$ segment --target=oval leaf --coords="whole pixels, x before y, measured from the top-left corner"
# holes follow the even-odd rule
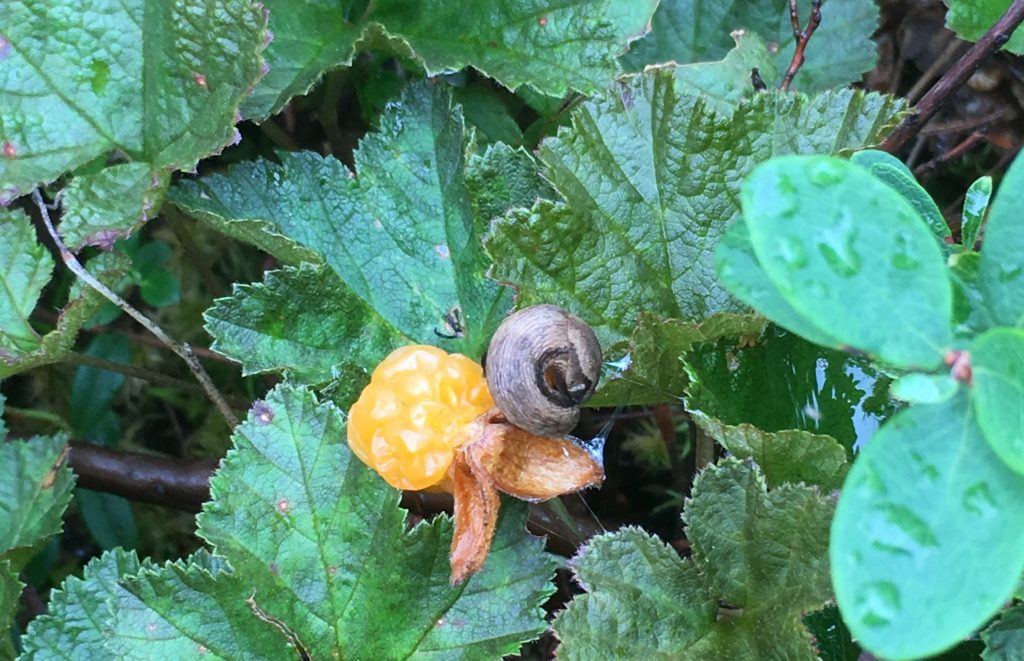
[[[876,655],[892,660],[928,657],[955,644],[990,618],[1012,594],[1024,563],[1024,509],[1019,507],[1024,477],[1006,468],[986,443],[963,393],[940,404],[914,406],[893,417],[864,449],[848,475],[832,524],[830,554],[835,594],[845,622],[862,645]]]
[[[996,323],[1002,325],[1020,325],[1024,319],[1024,259],[1024,221],[1020,212],[1024,205],[1024,158],[1017,157],[1007,173],[991,206],[986,224],[980,263],[980,283],[989,309]]]
[[[898,367],[933,367],[939,365],[951,338],[951,287],[938,244],[922,219],[904,197],[860,167],[836,158],[791,156],[776,159],[758,167],[742,185],[741,202],[756,256],[766,274],[793,308],[818,328],[824,328],[841,343],[863,350]]]
[[[996,328],[982,335],[971,345],[971,360],[973,376],[973,401],[977,409],[978,422],[991,447],[1004,462],[1017,472],[1024,473],[1024,331],[1010,328]]]

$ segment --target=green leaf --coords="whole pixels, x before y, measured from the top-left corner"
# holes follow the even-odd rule
[[[1,560],[0,565],[0,656],[13,659],[16,655],[10,633],[18,607],[21,594],[24,586],[18,579],[18,574],[12,569],[10,560]]]
[[[147,163],[128,163],[103,169],[96,173],[74,177],[65,189],[63,200],[63,213],[59,230],[66,244],[74,252],[87,245],[95,245],[110,250],[116,240],[125,237],[149,219],[151,213],[160,207],[169,181],[169,173],[165,171],[153,172]]]
[[[562,643],[557,658],[570,661],[609,658],[665,659],[676,658],[710,630],[718,606],[705,588],[694,564],[680,558],[675,550],[638,528],[626,528],[594,537],[570,563],[577,579],[588,593],[575,597],[555,619],[553,629]]]
[[[947,3],[949,7],[946,17],[947,26],[961,38],[968,41],[978,41],[998,20],[1009,8],[1012,0],[949,0]],[[1004,47],[1010,52],[1018,54],[1024,54],[1024,32],[1017,30],[1012,35]]]
[[[987,211],[993,188],[993,181],[991,176],[983,176],[972,182],[965,196],[962,213],[961,234],[961,244],[966,248],[973,250],[979,236],[983,220]]]
[[[952,397],[958,390],[960,384],[948,374],[934,374],[910,373],[902,376],[892,383],[891,393],[894,398],[914,404],[933,404],[940,403]]]
[[[80,364],[75,370],[71,385],[71,395],[69,403],[68,420],[76,438],[93,442],[109,442],[117,439],[102,439],[91,436],[109,410],[112,402],[127,378],[124,374]],[[131,345],[125,336],[111,333],[105,333],[96,336],[89,344],[84,353],[89,356],[123,364],[131,363]]]
[[[271,392],[235,431],[234,446],[211,481],[212,498],[198,518],[199,531],[255,591],[254,606],[295,633],[312,658],[401,658],[447,654],[471,658],[494,657],[515,652],[522,641],[538,636],[546,627],[540,605],[549,595],[554,562],[541,552],[541,540],[525,535],[525,507],[506,507],[485,569],[460,586],[451,587],[448,554],[451,536],[451,520],[443,516],[408,529],[404,511],[398,508],[400,495],[351,454],[345,442],[344,414],[331,404],[317,404],[310,392],[283,384]]]
[[[684,514],[694,552],[691,560],[680,559],[674,551],[637,529],[629,528],[593,538],[572,564],[587,594],[576,597],[556,619],[553,628],[563,644],[558,658],[577,659],[607,658],[706,659],[816,659],[809,635],[800,619],[804,611],[822,606],[830,597],[826,547],[832,503],[815,488],[787,485],[768,491],[761,475],[750,463],[729,459],[704,471],[696,481]],[[722,612],[716,606],[728,603]]]
[[[53,260],[49,252],[37,242],[35,231],[29,218],[23,211],[0,209],[0,292],[0,359],[8,361],[19,353],[30,351],[38,345],[40,338],[28,321],[43,288],[49,282],[53,268]]]
[[[689,382],[686,391],[686,407],[715,420],[715,429],[711,434],[732,452],[737,453],[728,440],[736,433],[740,438],[734,441],[744,447],[747,441],[741,440],[749,433],[760,442],[772,442],[774,432],[797,430],[812,433],[807,436],[793,435],[788,439],[799,446],[806,444],[818,446],[827,438],[826,447],[818,447],[814,454],[834,455],[837,446],[847,449],[852,460],[852,448],[870,438],[882,423],[883,415],[868,410],[868,400],[878,393],[886,395],[885,378],[863,360],[844,352],[823,349],[791,334],[772,327],[755,342],[729,339],[697,346],[685,356],[683,363]],[[778,483],[772,469],[756,457],[771,484]],[[823,464],[827,474],[836,466],[830,461]],[[794,470],[798,467],[775,466],[775,470]],[[732,428],[747,423],[754,428]]]
[[[835,592],[843,618],[860,644],[877,656],[895,660],[927,657],[952,646],[989,619],[1014,592],[1024,565],[1024,511],[1019,505],[1024,488],[1024,477],[1006,467],[987,445],[964,392],[940,404],[912,406],[893,417],[859,455],[844,484],[832,526],[830,552]]]
[[[232,296],[219,299],[204,314],[207,332],[214,338],[213,349],[242,363],[244,375],[284,369],[300,382],[314,384],[330,380],[336,373],[339,365],[352,363],[368,373],[393,349],[407,343],[401,335],[352,292],[333,271],[323,266],[305,265],[266,272],[263,284],[235,285]]]
[[[59,313],[55,328],[38,340],[35,347],[23,352],[13,351],[11,346],[0,346],[0,379],[35,367],[60,361],[73,347],[78,332],[107,300],[93,288],[76,281],[71,288],[69,301]],[[86,268],[106,286],[113,286],[127,271],[127,259],[119,253],[103,253],[89,262]]]
[[[972,399],[977,411],[977,421],[989,444],[1002,461],[1017,472],[1024,473],[1024,330],[1005,328],[995,328],[978,337],[970,346],[970,356],[973,382]]]
[[[79,513],[92,538],[101,549],[108,550],[118,547],[131,550],[138,545],[138,534],[135,516],[130,501],[120,496],[78,487],[74,492]]]
[[[953,288],[953,319],[955,336],[969,341],[994,325],[982,288],[981,277],[981,254],[968,250],[952,253],[948,259],[949,275]]]
[[[875,176],[900,193],[940,239],[944,239],[952,235],[948,225],[940,210],[930,195],[917,181],[913,173],[900,159],[880,150],[864,150],[851,155],[850,161],[867,169]]]
[[[855,347],[900,367],[935,367],[940,363],[952,339],[950,324],[952,301],[951,288],[940,249],[927,227],[905,198],[858,166],[836,158],[790,156],[773,160],[757,168],[744,182],[741,193],[745,220],[758,261],[781,295],[809,323],[827,330],[840,343],[833,348]]]
[[[46,2],[36,0],[13,0],[6,4],[0,87],[7,92],[0,139],[8,156],[0,161],[0,196],[8,200],[99,156],[116,151],[157,171],[191,168],[201,158],[220,150],[235,137],[235,115],[241,102],[259,78],[266,18],[262,5],[250,0],[218,0],[199,4],[187,1],[129,0],[112,6],[95,0]],[[85,183],[86,188],[111,187],[122,175],[99,175],[104,183]]]
[[[679,82],[679,91],[686,94],[706,95],[710,107],[721,112],[727,112],[735,108],[741,100],[750,97],[755,91],[752,81],[752,70],[757,69],[767,87],[774,87],[776,74],[773,56],[762,38],[754,33],[737,32],[732,35],[736,42],[735,47],[719,62],[687,64],[675,68],[675,75]]]
[[[185,659],[194,658],[245,659],[282,659],[297,656],[285,634],[286,630],[271,621],[263,621],[251,603],[257,599],[250,585],[235,574],[227,573],[224,561],[200,550],[186,561],[169,562],[158,568],[147,567],[121,577],[113,602],[106,647],[116,658]]]
[[[270,28],[275,36],[266,53],[270,72],[243,108],[246,117],[260,119],[277,112],[292,96],[307,92],[326,69],[350,64],[357,41],[370,42],[414,57],[423,63],[429,76],[472,66],[511,89],[528,83],[547,95],[562,96],[569,88],[590,93],[604,88],[619,70],[615,57],[624,51],[628,42],[644,33],[657,3],[651,0],[554,2],[545,0],[523,4],[467,5],[432,0],[411,4],[402,0],[382,0],[371,3],[325,3],[312,0],[269,0]]]
[[[1024,157],[1017,157],[1002,180],[997,194],[990,207],[981,254],[980,271],[980,284],[993,318],[996,324],[1014,326],[1024,323],[1024,262],[1020,259],[1024,251],[1024,235],[1021,211],[1024,207]]]
[[[465,337],[442,343],[472,357],[481,355],[494,329],[511,306],[511,290],[482,277],[487,262],[478,239],[464,176],[467,141],[461,114],[445,88],[425,83],[413,86],[381,118],[380,131],[364,137],[355,156],[358,177],[354,177],[339,161],[310,152],[278,154],[282,164],[237,165],[226,176],[208,181],[217,188],[227,219],[257,218],[272,223],[286,235],[317,252],[348,286],[388,323],[414,342],[441,344],[435,330],[444,328],[446,313],[457,307],[465,323]]]
[[[981,656],[984,661],[1012,661],[1017,658],[1024,647],[1024,604],[1018,604],[1003,612],[999,619],[981,632],[981,637],[987,647]]]
[[[73,576],[67,578],[60,588],[51,592],[47,612],[31,621],[22,640],[24,648],[23,661],[31,661],[56,658],[110,658],[110,652],[104,645],[110,634],[108,621],[112,615],[111,601],[120,589],[117,583],[124,577],[137,573],[141,568],[151,566],[148,560],[141,562],[133,551],[114,549],[92,560],[86,565],[81,578]]]
[[[771,60],[772,77],[781,77],[791,61],[794,47],[787,0],[756,0],[748,2],[717,2],[713,0],[663,0],[653,17],[651,33],[633,45],[623,61],[630,70],[641,70],[644,65],[674,61],[679,63],[704,62],[722,58],[732,46],[730,34],[739,29],[755,32],[769,42],[783,45]],[[878,24],[879,8],[869,0],[837,0],[823,2],[822,22],[807,48],[806,60],[794,82],[794,88],[806,92],[817,91],[859,80],[860,74],[874,68],[877,50],[869,38]],[[805,26],[810,15],[810,1],[799,2],[801,21]],[[767,83],[766,69],[761,71]]]
[[[34,549],[51,536],[61,531],[63,513],[70,499],[75,478],[66,464],[67,436],[62,434],[51,437],[33,437],[24,441],[12,441],[0,444],[0,560],[10,560],[12,569],[20,570],[32,555]]]
[[[789,483],[804,483],[817,486],[826,491],[838,489],[841,485],[848,469],[847,452],[841,444],[830,436],[799,430],[788,430],[776,432],[766,432],[750,424],[728,425],[720,420],[688,407],[688,412],[700,428],[717,441],[733,456],[739,459],[752,459],[763,472],[768,486],[773,488]]]
[[[506,104],[495,90],[473,85],[453,88],[453,95],[456,101],[462,108],[467,122],[478,129],[485,142],[494,143],[503,143],[514,146],[521,145],[523,141],[522,131]]]
[[[641,310],[666,318],[699,321],[715,313],[744,311],[743,305],[730,296],[714,275],[714,250],[722,234],[739,216],[737,182],[759,162],[778,154],[800,152],[836,152],[873,142],[897,110],[897,103],[885,97],[846,91],[809,98],[799,95],[759,94],[726,116],[713,111],[705,99],[680,94],[672,69],[662,69],[626,79],[614,91],[581,105],[573,114],[573,126],[541,144],[540,157],[548,179],[564,198],[564,203],[540,201],[530,209],[516,210],[495,224],[485,244],[495,262],[490,275],[519,288],[519,304],[544,302],[562,305],[593,325],[606,346],[629,338]]]
[[[466,166],[466,182],[478,230],[481,234],[486,231],[491,221],[502,216],[513,208],[531,206],[539,199],[551,199],[556,195],[548,183],[540,176],[537,162],[530,152],[522,148],[513,148],[501,142],[488,147],[483,154],[470,156]]]

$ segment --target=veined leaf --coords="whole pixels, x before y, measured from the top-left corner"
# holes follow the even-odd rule
[[[541,201],[531,209],[516,210],[495,224],[486,244],[495,261],[491,276],[516,284],[523,304],[542,302],[559,304],[591,323],[607,346],[628,338],[641,311],[697,322],[715,313],[745,309],[719,284],[714,271],[714,250],[720,238],[739,216],[738,183],[757,163],[782,153],[834,153],[873,142],[899,109],[897,103],[885,97],[845,91],[809,98],[799,95],[758,94],[727,116],[714,112],[702,98],[683,95],[671,69],[664,68],[627,79],[609,93],[584,104],[573,113],[573,127],[541,145],[540,155],[546,176],[564,198],[564,203]]]
[[[281,166],[264,163],[238,165],[223,176],[201,180],[198,186],[212,191],[205,212],[217,214],[227,223],[249,218],[269,223],[284,234],[320,255],[351,289],[401,334],[419,343],[441,343],[475,358],[480,356],[490,336],[511,305],[511,290],[482,277],[487,261],[480,245],[465,179],[467,140],[461,114],[444,87],[424,83],[410,87],[399,102],[392,104],[381,119],[381,130],[364,138],[356,155],[358,176],[354,177],[339,161],[310,152],[280,153]],[[454,309],[464,322],[464,337],[451,341],[441,340],[435,331],[444,331],[446,315]]]
[[[844,484],[832,525],[829,549],[836,597],[845,622],[864,647],[880,657],[896,660],[928,657],[952,646],[988,620],[1012,595],[1024,567],[1024,512],[1018,504],[1024,488],[1024,477],[1004,465],[987,444],[964,392],[938,404],[911,406],[890,420],[859,454]],[[973,561],[962,561],[968,553]]]
[[[475,6],[435,0],[413,3],[401,0],[331,3],[314,0],[269,0],[270,28],[275,36],[266,53],[270,72],[243,107],[245,117],[260,119],[277,112],[293,95],[305,93],[327,69],[348,65],[360,40],[408,53],[423,63],[430,75],[472,66],[513,89],[527,83],[549,96],[562,96],[569,88],[591,93],[603,88],[619,69],[615,58],[625,50],[629,41],[644,35],[657,2],[653,0],[613,0],[554,2],[550,0]]]
[[[254,591],[253,607],[291,630],[314,658],[431,658],[446,655],[474,658],[496,657],[515,652],[521,642],[539,635],[546,628],[540,605],[549,594],[554,562],[542,552],[541,541],[524,533],[525,507],[505,507],[491,553],[483,570],[458,587],[451,587],[448,557],[452,522],[445,516],[408,530],[397,493],[348,451],[342,412],[331,404],[317,404],[310,392],[282,384],[254,407],[248,419],[235,431],[234,445],[211,482],[212,500],[198,517],[199,534],[209,541]]]
[[[773,87],[776,80],[774,58],[763,39],[755,33],[739,32],[732,33],[737,45],[720,61],[682,64],[674,69],[681,92],[694,95],[703,94],[708,98],[710,106],[720,112],[729,112],[743,99],[752,96],[755,92],[752,81],[752,72],[756,69],[767,87]]]
[[[62,238],[73,252],[87,245],[96,245],[108,250],[112,248],[116,240],[124,237],[151,217],[162,203],[169,179],[169,172],[164,170],[153,171],[147,163],[136,162],[107,167],[94,174],[76,176],[65,189],[63,199],[64,210],[59,228]]]
[[[1015,326],[1024,324],[1024,236],[1021,210],[1024,209],[1024,157],[1017,156],[1004,178],[990,207],[980,258],[980,286],[993,319],[997,324]]]
[[[201,158],[219,150],[234,138],[235,115],[241,102],[261,75],[260,53],[263,49],[266,17],[261,5],[251,0],[216,0],[200,3],[178,0],[129,0],[125,2],[9,0],[3,3],[4,32],[0,47],[0,89],[5,89],[5,114],[0,133],[6,158],[0,159],[0,198],[9,200],[103,154],[117,151],[157,172],[191,168]]]

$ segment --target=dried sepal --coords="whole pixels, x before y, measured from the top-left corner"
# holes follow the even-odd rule
[[[499,494],[486,474],[475,469],[460,451],[453,462],[451,469],[454,497],[454,530],[451,547],[451,585],[459,584],[482,567],[488,554],[496,527],[500,502]]]

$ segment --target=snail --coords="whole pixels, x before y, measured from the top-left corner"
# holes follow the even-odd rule
[[[579,418],[579,406],[595,392],[600,375],[602,352],[594,331],[581,319],[554,305],[544,304],[525,308],[512,314],[503,321],[492,338],[486,354],[485,373],[489,389],[497,407],[513,425],[539,436],[564,436],[574,428]]]

